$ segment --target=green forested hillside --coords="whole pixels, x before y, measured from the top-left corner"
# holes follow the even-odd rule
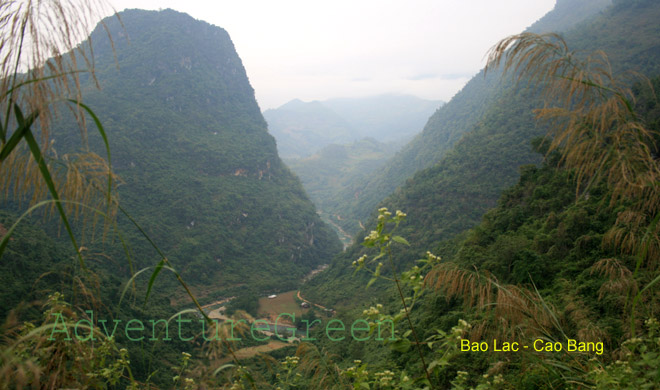
[[[299,181],[279,159],[273,137],[269,135],[246,74],[227,32],[173,10],[156,11],[128,10],[98,26],[90,37],[94,50],[98,90],[87,73],[80,77],[83,100],[98,115],[109,141],[119,204],[130,218],[119,213],[116,228],[83,223],[70,216],[81,256],[77,256],[57,218],[46,218],[39,208],[36,216],[22,220],[2,257],[3,289],[2,319],[8,320],[1,332],[9,341],[31,323],[55,325],[49,310],[65,313],[67,320],[128,320],[169,319],[180,310],[194,306],[190,294],[203,304],[236,295],[255,296],[295,288],[306,274],[342,248],[334,231],[320,220]],[[184,351],[192,352],[198,344],[180,340],[147,344],[134,342],[121,326],[112,347],[104,346],[110,355],[119,354],[119,347],[126,347],[132,357],[130,370],[137,380],[168,387],[176,372],[173,368]],[[47,367],[49,358],[66,360],[76,354],[91,366],[76,371],[84,378],[77,382],[48,369],[34,372],[59,378],[61,383],[93,383],[91,367],[103,366],[106,355],[90,346],[59,339],[66,348],[29,346],[24,364]],[[65,161],[78,159],[78,153],[88,151],[78,128],[64,106],[51,128],[48,160],[53,162],[53,173]],[[0,230],[2,238],[26,207],[26,201],[20,208],[10,195],[15,188],[3,188],[3,212]],[[87,137],[89,149],[105,157],[103,141],[89,116]],[[79,191],[86,184],[68,179],[57,187]],[[3,368],[12,365],[11,347],[2,349]],[[27,305],[13,316],[7,314],[22,301]],[[48,335],[33,342],[51,345]],[[100,362],[82,355],[95,352]],[[113,39],[112,46],[105,32],[106,27]],[[130,276],[142,270],[138,276],[129,283]],[[148,240],[133,222],[142,228]],[[182,279],[174,278],[174,269]]]

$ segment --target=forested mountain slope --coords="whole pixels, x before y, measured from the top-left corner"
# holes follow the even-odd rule
[[[96,79],[83,72],[80,77],[83,102],[95,112],[107,133],[119,205],[128,215],[118,212],[117,225],[94,224],[90,218],[107,210],[84,209],[91,220],[78,220],[73,212],[69,215],[78,256],[57,218],[44,216],[41,208],[20,222],[3,253],[1,267],[3,285],[0,319],[6,322],[0,330],[3,337],[1,387],[20,387],[25,383],[67,383],[74,387],[98,388],[93,383],[116,384],[122,374],[142,382],[170,388],[183,352],[193,354],[198,344],[187,339],[159,338],[154,324],[150,345],[138,342],[147,338],[134,338],[120,326],[109,342],[97,328],[98,342],[80,343],[78,325],[74,339],[39,331],[29,334],[25,345],[17,331],[34,329],[33,323],[45,323],[48,330],[59,326],[49,311],[63,315],[60,326],[83,317],[93,329],[108,321],[123,324],[158,319],[173,322],[174,314],[196,306],[191,297],[203,305],[223,298],[291,289],[298,285],[304,276],[342,248],[336,234],[322,222],[297,177],[281,161],[233,43],[225,30],[172,10],[156,11],[128,10],[107,19],[91,33]],[[90,115],[86,133],[82,132],[66,108],[62,107],[51,126],[48,159],[54,173],[66,172],[66,161],[82,161],[83,174],[56,181],[58,188],[81,192],[90,186],[85,180],[105,167],[84,164],[89,149],[106,157],[104,143]],[[9,196],[11,188],[4,188],[0,222],[0,238],[4,238],[26,205]],[[104,357],[130,354],[132,358],[96,374],[92,371],[108,362]],[[19,373],[29,365],[27,376]]]
[[[413,207],[400,227],[381,230],[383,220],[398,219],[402,213],[380,209],[362,248],[353,247],[350,256],[339,257],[327,273],[309,283],[304,294],[339,308],[342,321],[350,323],[360,318],[398,318],[401,337],[387,346],[346,340],[336,343],[320,342],[329,354],[359,356],[353,371],[368,367],[376,372],[395,366],[405,373],[417,371],[437,388],[460,388],[464,385],[479,388],[653,388],[658,380],[657,312],[658,308],[659,193],[658,188],[660,136],[658,132],[660,69],[657,57],[660,32],[655,25],[640,24],[639,44],[628,36],[626,50],[634,55],[614,65],[618,80],[626,63],[653,64],[642,70],[652,79],[639,78],[637,83],[618,86],[616,91],[594,82],[587,87],[594,93],[583,106],[568,98],[568,110],[577,122],[557,121],[549,134],[578,137],[583,142],[562,143],[549,153],[549,139],[535,138],[531,144],[546,158],[542,165],[522,165],[517,184],[503,191],[495,207],[486,212],[480,223],[462,235],[442,230],[459,216],[450,206],[464,206],[463,214],[475,209],[464,198],[475,203],[482,201],[476,195],[489,193],[475,185],[513,161],[510,156],[482,147],[474,151],[489,155],[482,165],[477,164],[474,155],[462,161],[455,156],[445,165],[452,152],[435,167],[418,172],[386,205]],[[617,27],[621,21],[645,20],[647,15],[658,16],[658,4],[646,0],[631,8],[616,6],[580,33],[597,26]],[[449,183],[458,185],[453,193],[433,185],[442,182],[441,174],[464,173],[464,181],[454,177]],[[535,101],[538,90],[518,85],[519,95]],[[411,263],[418,258],[435,264],[421,273]],[[466,134],[454,150],[470,152],[460,144],[481,145]],[[562,82],[560,77],[543,81],[555,89]],[[640,129],[634,137],[626,138],[628,126]],[[414,348],[417,340],[428,342],[428,348]],[[487,137],[498,133],[476,131],[474,136]],[[617,121],[597,122],[623,112]],[[619,111],[612,101],[617,100],[626,107]],[[422,253],[426,248],[442,257]],[[433,205],[440,205],[442,212],[434,212]],[[433,233],[445,241],[432,241]],[[572,54],[561,59],[577,61]],[[422,224],[413,220],[428,217]],[[585,167],[596,168],[585,174]],[[474,178],[467,173],[478,170]],[[398,277],[391,272],[398,267]]]

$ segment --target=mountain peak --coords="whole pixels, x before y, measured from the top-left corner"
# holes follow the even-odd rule
[[[114,40],[114,52],[106,33],[99,26],[91,36],[96,56],[96,72],[102,91],[87,87],[84,101],[94,108],[105,127],[112,146],[113,166],[125,182],[120,191],[125,206],[152,228],[158,226],[160,240],[171,254],[172,260],[193,283],[213,281],[215,288],[224,289],[231,278],[274,288],[280,283],[294,281],[340,247],[336,236],[321,222],[298,180],[284,165],[278,156],[275,141],[268,131],[243,65],[227,32],[221,28],[193,18],[186,14],[169,9],[160,11],[127,10],[104,22]],[[270,265],[259,273],[242,270],[249,264],[267,258]],[[100,140],[92,134],[90,143],[100,147]]]

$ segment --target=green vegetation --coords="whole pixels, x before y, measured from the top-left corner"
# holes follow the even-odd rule
[[[598,178],[609,182],[607,189],[583,179],[595,171],[586,164],[575,173],[555,168],[559,158],[553,154],[548,157],[549,166],[540,169],[523,165],[538,158],[529,149],[529,140],[548,131],[545,124],[528,126],[535,121],[533,109],[544,107],[535,85],[505,80],[501,100],[496,98],[473,131],[466,134],[436,166],[417,173],[382,204],[392,209],[406,210],[409,217],[397,231],[411,243],[411,249],[401,248],[394,255],[399,266],[409,268],[427,247],[460,268],[447,267],[436,284],[448,298],[446,304],[430,296],[423,301],[421,310],[417,312],[419,328],[448,330],[460,317],[473,322],[459,301],[478,302],[482,296],[468,294],[468,289],[479,289],[478,280],[491,281],[482,288],[496,296],[497,286],[525,286],[531,290],[508,289],[514,292],[509,298],[537,308],[521,315],[548,319],[555,315],[563,328],[549,327],[558,332],[551,336],[556,339],[564,333],[607,340],[611,358],[616,356],[616,348],[641,322],[634,327],[621,320],[624,315],[621,302],[629,293],[618,291],[615,306],[607,295],[607,288],[622,289],[626,285],[646,286],[654,280],[653,268],[642,272],[639,256],[654,264],[652,231],[657,227],[652,204],[658,205],[652,184],[658,181],[639,174],[636,185],[605,170]],[[657,119],[650,114],[657,109],[657,101],[643,83],[635,87],[638,102],[632,115],[625,103],[634,100],[625,90],[632,85],[607,83],[603,96],[619,99],[622,104],[592,100],[606,107],[619,107],[606,122],[580,121],[591,112],[605,113],[597,105],[578,111],[564,110],[579,130],[587,123],[608,123],[599,125],[607,146],[567,153],[562,163],[574,165],[580,161],[598,161],[615,169],[622,168],[611,160],[619,145],[630,156],[631,161],[645,161],[647,172],[655,172],[649,156],[657,156]],[[377,302],[393,304],[396,293],[386,284],[376,282],[367,290],[360,289],[370,280],[365,276],[351,276],[349,264],[366,252],[358,244],[335,258],[329,270],[303,287],[303,293],[308,299],[344,309],[347,316],[358,317],[362,309]],[[617,53],[612,66],[622,74],[625,66],[630,64],[652,75],[658,73],[657,60],[646,61],[650,51],[643,48],[657,46],[658,32],[656,23],[641,23],[640,34],[628,33],[626,51],[634,60],[620,56],[617,46],[610,41],[607,52]],[[599,35],[599,42],[607,42],[614,27],[658,13],[657,3],[647,2],[636,8],[614,9],[565,36],[586,45],[585,35]],[[474,367],[482,374],[487,368],[486,355],[474,355],[467,362],[460,354],[442,383],[448,387],[458,367]],[[486,214],[484,222],[469,233],[464,233],[493,203],[506,182],[520,175],[512,170],[522,165],[519,185],[506,192],[496,209]],[[546,385],[557,379],[559,384],[575,373],[557,372],[550,363],[534,375]],[[597,294],[602,280],[594,275],[633,275],[638,281],[611,281]],[[396,363],[384,358],[373,359],[374,351],[369,346],[369,364],[378,368],[391,368]],[[627,197],[630,214],[610,203],[621,195],[625,187],[630,187]],[[485,331],[503,327],[495,322],[479,325],[480,338],[496,337]],[[340,346],[323,345],[339,355],[357,351],[353,344]],[[580,136],[578,146],[597,145],[593,137]],[[366,230],[356,236],[358,243],[378,223],[372,219]],[[527,386],[513,380],[518,370],[512,369],[508,382],[516,388]],[[595,81],[609,83],[608,76],[600,77],[584,83],[585,88]],[[610,132],[613,123],[628,123],[624,129]],[[570,100],[564,91],[558,90],[553,99]],[[550,143],[536,141],[536,147],[546,151]],[[646,124],[645,129],[629,137],[638,127],[639,120]],[[619,255],[622,263],[599,261]],[[518,324],[506,322],[504,329],[517,329]],[[543,312],[546,304],[559,312]],[[530,379],[529,386],[540,386],[539,382]],[[635,207],[652,207],[640,213]],[[471,385],[479,381],[477,376],[471,376]],[[484,314],[474,314],[481,324]],[[608,364],[606,359],[592,374]],[[599,154],[585,154],[586,150],[603,152]],[[466,271],[474,267],[480,271],[473,274]],[[584,195],[576,205],[576,193]],[[496,307],[492,301],[485,301],[487,306]],[[511,365],[530,363],[516,360]],[[512,332],[498,339],[514,337]],[[637,238],[637,243],[621,237]],[[399,361],[408,361],[394,353]],[[584,319],[598,319],[596,324]],[[548,111],[554,115],[563,111]],[[560,118],[554,124],[563,125]],[[496,71],[490,77],[501,75]]]
[[[456,98],[440,109],[437,114],[454,112],[453,105],[459,105],[468,112],[480,112],[477,108],[466,110],[485,97],[490,99],[488,107],[484,108],[478,123],[464,129],[466,133],[436,164],[407,178],[405,184],[379,204],[392,210],[405,210],[410,218],[400,226],[400,234],[409,240],[412,250],[401,250],[396,256],[402,264],[409,264],[423,254],[425,248],[437,249],[445,258],[456,250],[456,245],[447,242],[478,223],[485,212],[495,206],[502,191],[517,181],[520,167],[527,164],[540,162],[540,156],[529,147],[531,139],[546,134],[548,123],[536,121],[534,110],[545,106],[536,86],[506,77],[500,82],[494,81],[502,76],[498,68],[488,72],[488,77],[476,76]],[[634,68],[651,76],[660,73],[660,60],[647,62],[647,57],[657,51],[647,49],[658,45],[658,25],[648,15],[660,15],[660,7],[651,1],[645,7],[621,10],[611,9],[594,20],[583,24],[565,35],[569,45],[576,41],[582,50],[589,41],[584,37],[599,36],[599,42],[610,42],[604,47],[593,47],[592,51],[604,49],[606,53],[618,53],[620,49],[626,51],[630,57],[611,59],[612,70],[626,78],[626,65],[634,63]],[[345,267],[364,252],[359,243],[377,223],[373,217],[364,224],[365,229],[355,235],[357,243],[335,258],[330,268],[303,288],[304,295],[313,301],[335,306],[354,300],[354,291],[365,280],[353,279]],[[471,90],[470,83],[491,83],[498,86],[495,95],[482,95],[463,104],[461,96]],[[626,43],[607,38],[618,34],[617,26],[629,26],[635,19],[640,33],[627,35]],[[417,148],[417,156],[427,156],[429,161],[435,160]],[[440,145],[428,138],[423,145]],[[353,288],[337,289],[335,285],[344,284]],[[412,141],[395,159],[416,143]],[[419,137],[427,137],[425,130]],[[373,177],[381,177],[377,171]],[[384,187],[380,193],[388,193]],[[406,164],[396,165],[402,169]],[[449,120],[440,123],[455,123]],[[435,121],[432,117],[428,126]]]
[[[624,199],[615,197],[620,180],[610,181],[611,175],[592,176],[578,180],[579,175],[593,160],[570,160],[571,146],[567,145],[549,153],[542,167],[524,166],[517,185],[505,191],[495,208],[485,214],[482,222],[460,240],[443,244],[438,248],[456,248],[428,273],[421,265],[404,272],[398,279],[384,264],[383,251],[365,254],[353,261],[353,267],[370,269],[371,281],[360,277],[357,284],[372,285],[364,297],[371,307],[361,312],[357,308],[346,311],[343,318],[399,318],[398,340],[375,354],[372,345],[362,345],[354,340],[343,343],[322,343],[328,354],[347,356],[338,367],[338,375],[348,374],[352,385],[384,386],[380,378],[387,377],[387,388],[404,388],[411,385],[403,378],[418,379],[414,388],[423,387],[426,370],[433,388],[631,388],[653,387],[657,381],[657,345],[652,341],[658,330],[658,322],[649,314],[657,311],[657,265],[655,254],[640,264],[640,256],[651,252],[658,241],[656,218],[658,165],[635,164],[629,180],[639,180],[652,187],[637,199],[630,193]],[[636,235],[644,243],[631,252],[628,241],[613,242],[607,238],[621,223],[618,219],[645,205],[651,205],[644,235]],[[657,137],[658,96],[650,98],[651,88],[639,86],[637,90],[636,120]],[[402,243],[393,252],[404,250],[407,242],[382,230],[388,220],[387,209],[380,209],[377,228],[365,238],[364,245]],[[603,163],[603,172],[630,161],[647,160],[654,157],[625,155],[633,146],[621,141],[611,144],[623,153]],[[409,315],[425,346],[421,358],[403,315],[413,301],[418,305]],[[656,139],[633,137],[626,141],[648,146],[655,156],[660,149]],[[619,120],[620,128],[608,128],[606,134],[611,137],[630,127]],[[538,149],[547,154],[549,143],[537,138],[535,142]],[[397,304],[392,298],[398,290],[411,294]],[[400,281],[409,283],[407,289],[397,290],[390,284]],[[345,285],[346,279],[335,279],[329,291]],[[386,279],[380,289],[374,290],[373,278]],[[425,275],[423,286],[413,284],[420,273]],[[370,349],[362,356],[353,354],[361,347]],[[428,253],[426,263],[437,258]],[[630,304],[637,298],[643,307]],[[613,92],[603,97],[622,97]],[[397,235],[404,225],[398,222]],[[581,184],[592,182],[588,189]],[[361,361],[349,362],[357,356]]]
[[[227,306],[225,313],[229,316],[233,315],[237,310],[242,310],[255,317],[257,316],[257,312],[259,308],[259,298],[256,294],[252,293],[243,293],[231,301]]]

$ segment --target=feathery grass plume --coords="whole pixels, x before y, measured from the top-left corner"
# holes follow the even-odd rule
[[[112,220],[116,215],[116,193],[112,192],[112,200],[108,208],[106,191],[108,177],[112,176],[113,190],[121,183],[121,178],[112,172],[107,160],[93,152],[80,153],[63,155],[61,159],[50,159],[47,164],[57,188],[57,192],[63,200],[73,200],[64,204],[67,214],[77,219],[84,215],[91,214],[94,222],[98,221],[98,213],[89,213],[90,209],[100,210],[107,214],[106,217]],[[24,147],[19,147],[0,164],[0,186],[3,190],[4,197],[17,199],[20,203],[27,196],[29,205],[35,204],[48,196],[48,189],[42,184],[43,180],[37,163],[32,155],[26,151]],[[54,203],[50,207],[50,213],[56,213]]]
[[[89,39],[85,45],[79,44],[88,38],[89,34],[99,21],[101,15],[112,13],[112,8],[103,0],[84,1],[80,0],[9,0],[0,2],[0,102],[3,109],[10,108],[10,103],[18,103],[25,112],[39,112],[38,124],[41,132],[43,145],[47,144],[49,125],[56,108],[52,103],[66,97],[81,101],[81,93],[78,75],[81,71],[90,72],[94,81],[92,44]],[[74,112],[83,124],[84,117],[78,107]],[[5,131],[10,111],[3,118]],[[84,132],[84,125],[80,130]]]
[[[512,340],[519,340],[523,338],[537,335],[550,336],[563,333],[561,324],[556,314],[558,310],[544,300],[538,293],[519,286],[499,284],[495,277],[486,272],[482,273],[477,271],[464,270],[453,264],[444,263],[435,267],[424,279],[425,286],[445,294],[448,300],[454,297],[461,298],[465,307],[478,309],[482,312],[483,322],[490,322],[494,325],[476,323],[471,332],[471,338],[477,339],[489,335]]]
[[[296,356],[300,358],[299,367],[304,374],[311,375],[311,389],[335,389],[350,388],[350,384],[346,383],[346,379],[342,377],[340,369],[334,361],[336,356],[331,355],[324,351],[320,351],[317,347],[309,343],[301,343],[296,352]]]
[[[610,206],[624,202],[629,203],[628,212],[620,213],[615,226],[605,237],[605,241],[624,253],[642,255],[647,266],[656,267],[660,248],[658,217],[660,213],[660,166],[653,153],[658,132],[650,129],[634,110],[635,97],[630,87],[633,83],[630,77],[615,77],[604,51],[598,51],[589,56],[580,56],[570,50],[562,38],[555,34],[522,33],[503,39],[490,50],[486,71],[503,66],[504,72],[514,71],[518,81],[527,80],[542,89],[546,102],[544,108],[536,110],[537,117],[551,122],[549,152],[557,150],[562,154],[561,162],[566,168],[575,170],[577,178],[577,194],[584,193],[596,182],[605,182],[610,190]],[[642,75],[633,75],[636,79],[641,79],[652,88],[651,84]]]
[[[598,342],[600,341],[604,342],[609,341],[608,333],[591,320],[598,317],[590,308],[579,295],[576,290],[573,283],[567,280],[562,280],[559,289],[564,293],[560,296],[563,309],[561,316],[562,323],[570,323],[569,328],[574,328],[578,339],[582,341]]]
[[[591,274],[597,273],[606,277],[608,279],[602,285],[598,292],[599,300],[606,296],[613,296],[619,298],[622,304],[625,304],[625,300],[628,296],[637,294],[638,286],[631,271],[617,259],[611,258],[605,258],[595,263],[591,268]]]

